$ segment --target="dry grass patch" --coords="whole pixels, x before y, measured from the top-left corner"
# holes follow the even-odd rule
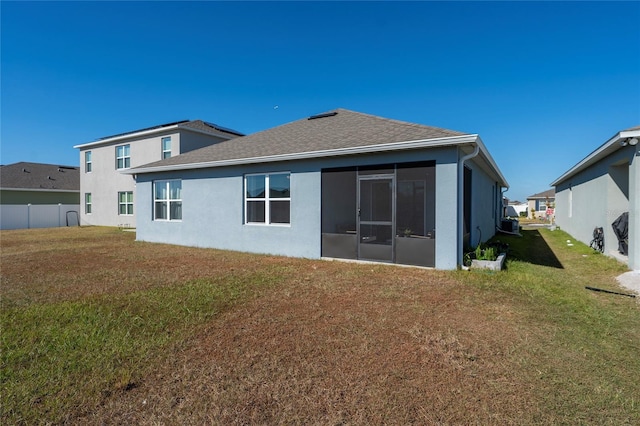
[[[16,328],[2,336],[3,421],[14,423],[145,424],[538,424],[542,423],[631,424],[640,422],[639,404],[640,385],[631,372],[640,370],[640,314],[636,302],[584,292],[584,280],[590,278],[611,286],[620,267],[605,257],[567,250],[560,243],[563,234],[539,233],[512,242],[514,254],[507,270],[499,273],[449,272],[263,256],[134,242],[132,234],[102,228],[2,233],[3,329]],[[40,363],[32,362],[33,353],[20,354],[20,347],[37,348]],[[64,357],[64,363],[51,362],[51,357]],[[77,340],[84,333],[97,338]]]

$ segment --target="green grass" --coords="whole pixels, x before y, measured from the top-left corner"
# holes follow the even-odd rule
[[[522,333],[528,336],[528,344],[515,351],[516,361],[530,381],[536,384],[538,394],[546,410],[556,413],[556,420],[574,424],[590,423],[634,424],[640,420],[640,388],[637,374],[640,370],[640,322],[637,300],[616,295],[589,292],[584,286],[590,286],[622,292],[613,278],[627,270],[624,266],[578,242],[564,231],[530,230],[522,231],[523,238],[501,236],[496,238],[511,245],[506,270],[498,273],[482,273],[460,274],[461,279],[478,288],[480,300],[490,303],[508,304],[512,310],[523,316]],[[566,245],[569,239],[574,246]]]
[[[176,286],[157,288],[114,297],[108,296],[49,304],[32,304],[25,308],[11,308],[2,310],[2,417],[18,423],[34,423],[44,418],[61,420],[82,406],[92,407],[113,392],[124,391],[136,386],[141,377],[149,373],[165,351],[181,343],[219,313],[245,298],[256,287],[274,283],[280,277],[257,272],[243,277],[226,276],[222,279],[198,279]]]
[[[585,285],[621,292],[614,278],[626,270],[623,265],[584,246],[562,231],[523,230],[523,237],[499,236],[510,245],[505,271],[438,271],[293,259],[135,242],[134,235],[107,228],[2,232],[0,408],[1,424],[96,423],[211,423],[214,418],[219,423],[321,422],[328,415],[337,422],[358,423],[376,419],[391,423],[420,422],[518,424],[640,424],[640,306],[636,299],[586,290]],[[145,410],[139,404],[140,397],[158,399]],[[191,400],[188,411],[176,401]],[[134,258],[136,267],[122,267]]]

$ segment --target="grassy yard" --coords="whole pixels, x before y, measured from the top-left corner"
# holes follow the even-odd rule
[[[523,238],[500,237],[511,246],[506,271],[495,273],[431,270],[296,259],[136,242],[134,234],[115,229],[94,227],[1,232],[1,424],[78,424],[381,424],[640,424],[640,305],[635,299],[585,290],[585,285],[622,292],[613,278],[625,270],[618,263],[581,245],[567,246],[568,235],[560,231],[526,230]]]

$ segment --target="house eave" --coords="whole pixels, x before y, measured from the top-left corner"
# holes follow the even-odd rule
[[[79,193],[81,190],[63,189],[59,189],[37,188],[14,188],[0,187],[0,191],[5,191],[28,192],[46,192],[69,193]]]
[[[622,148],[621,142],[631,138],[640,138],[640,129],[636,130],[627,130],[619,132],[566,172],[549,185],[554,187],[565,181],[580,172],[616,151]]]
[[[219,131],[206,131],[202,129],[197,129],[181,124],[176,124],[170,126],[121,135],[98,140],[91,142],[72,146],[76,149],[83,149],[95,146],[113,144],[111,143],[132,139],[137,139],[155,134],[161,134],[170,131],[176,131],[181,130],[223,138],[228,140],[234,137],[230,135]]]
[[[134,168],[122,173],[129,174],[138,174],[197,169],[224,167],[251,164],[300,160],[353,155],[402,150],[454,146],[467,144],[480,143],[487,157],[493,162],[477,134],[471,134],[458,136],[398,142],[365,146],[283,154],[267,156],[240,158],[206,162],[160,166]],[[501,176],[500,171],[496,168],[496,172]]]

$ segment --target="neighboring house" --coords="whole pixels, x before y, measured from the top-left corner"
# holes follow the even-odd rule
[[[464,242],[474,245],[491,237],[502,218],[501,188],[509,186],[478,135],[398,121],[342,109],[338,109],[133,169],[128,172],[137,176],[137,240],[299,257],[353,259],[427,266],[453,270],[461,264]]]
[[[79,210],[80,190],[80,176],[78,167],[26,162],[21,162],[12,164],[0,166],[0,181],[1,229],[13,229],[39,227],[62,226],[66,224],[66,212],[70,210],[75,211]],[[77,212],[73,219],[77,225]]]
[[[575,238],[587,244],[593,239],[594,228],[602,227],[604,231],[604,253],[623,258],[631,269],[640,270],[640,143],[640,126],[619,132],[557,179],[551,185],[556,188],[557,200],[556,223]],[[628,212],[628,256],[622,256],[618,251],[618,239],[611,226],[624,212]]]
[[[532,195],[527,198],[529,217],[531,217],[531,212],[535,212],[536,218],[545,218],[552,217],[555,213],[555,191],[553,188],[543,192]]]
[[[80,160],[81,168],[80,187],[82,204],[81,221],[82,225],[95,225],[135,227],[136,223],[134,206],[136,194],[135,182],[132,176],[123,172],[143,164],[165,159],[240,136],[241,133],[199,120],[191,121],[185,120],[101,138],[95,141],[74,146],[80,150]]]
[[[514,201],[506,200],[507,204],[505,208],[506,210],[505,217],[514,217],[519,218],[523,213],[525,217],[528,210],[528,203],[523,202],[515,200]]]

